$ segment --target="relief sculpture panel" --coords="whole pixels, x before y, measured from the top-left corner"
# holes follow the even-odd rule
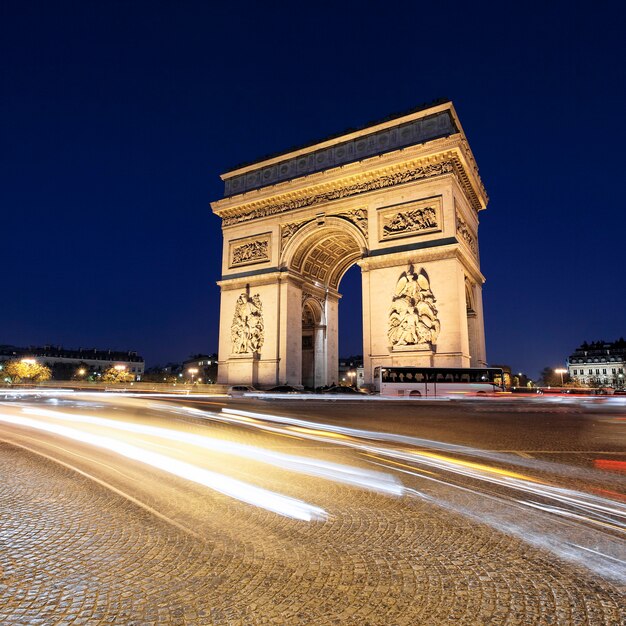
[[[261,299],[258,294],[251,296],[247,292],[243,292],[239,297],[236,303],[234,316],[231,328],[232,354],[252,354],[260,352],[264,339],[264,328]]]
[[[379,230],[379,241],[383,241],[427,233],[442,231],[441,212],[441,198],[437,197],[385,208],[379,210],[378,218]]]
[[[299,229],[313,220],[305,220],[298,222],[291,222],[280,225],[281,245],[281,249],[283,249],[287,243]]]
[[[397,282],[392,304],[389,315],[389,323],[388,338],[392,349],[405,349],[411,347],[415,349],[431,349],[436,344],[440,329],[436,301],[430,286],[430,279],[423,268],[417,274],[410,265],[408,270],[401,275]]]
[[[477,255],[477,238],[469,227],[457,211],[456,216],[457,232],[465,242],[475,255]]]
[[[263,233],[265,234],[229,242],[229,268],[240,266],[266,262],[271,261],[271,233]]]

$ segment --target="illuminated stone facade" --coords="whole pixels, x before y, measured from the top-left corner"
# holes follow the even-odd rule
[[[226,196],[211,206],[222,221],[224,240],[220,315],[219,382],[262,385],[297,384],[316,387],[338,380],[338,325],[339,287],[342,276],[355,262],[362,270],[364,376],[368,383],[376,365],[481,366],[486,364],[482,300],[483,277],[480,271],[478,244],[478,212],[486,208],[487,198],[472,154],[452,104],[447,101],[298,150],[244,166],[223,175]]]
[[[585,342],[568,357],[568,372],[572,381],[581,385],[602,386],[612,387],[616,389],[623,390],[626,386],[626,341],[622,338],[613,342],[598,341],[589,343]]]

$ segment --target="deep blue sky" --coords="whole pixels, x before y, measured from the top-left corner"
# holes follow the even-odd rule
[[[150,365],[217,348],[221,237],[219,220],[210,213],[209,202],[221,197],[220,173],[238,163],[321,138],[442,97],[453,99],[477,160],[491,201],[481,215],[480,241],[489,360],[535,374],[545,365],[558,366],[581,341],[626,335],[624,147],[625,141],[625,11],[621,3],[520,3],[517,8],[501,3],[265,3],[157,2],[37,2],[0,0],[0,204],[3,258],[0,343],[44,344],[138,350]],[[361,351],[360,337],[346,320],[358,318],[358,271],[352,270],[343,283],[342,355]]]

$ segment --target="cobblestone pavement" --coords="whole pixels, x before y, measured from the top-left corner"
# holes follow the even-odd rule
[[[268,469],[260,480],[255,463],[237,462],[237,475],[320,506],[330,513],[324,521],[304,522],[277,515],[132,462],[122,462],[112,453],[88,454],[86,447],[70,449],[59,438],[42,445],[29,432],[0,428],[0,624],[173,624],[258,624],[375,625],[500,624],[523,625],[554,624],[626,624],[623,590],[613,583],[491,527],[410,496],[395,498],[307,476],[296,480],[281,469]],[[320,444],[307,447],[307,453],[357,465],[365,460]],[[294,438],[273,436],[274,449],[292,452],[303,445]],[[185,424],[190,431],[219,430],[221,426]],[[72,468],[35,453],[34,449],[65,460]],[[236,433],[254,443],[261,435]]]

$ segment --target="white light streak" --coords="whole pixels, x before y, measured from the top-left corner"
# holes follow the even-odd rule
[[[22,412],[26,414],[103,427],[143,435],[147,435],[198,447],[222,454],[228,454],[272,465],[276,467],[371,490],[389,495],[402,496],[403,487],[399,480],[390,474],[325,461],[315,458],[283,454],[260,448],[196,434],[187,433],[164,428],[84,415],[37,408],[23,408]]]
[[[281,495],[199,467],[110,438],[83,432],[76,429],[57,424],[46,423],[18,415],[0,414],[0,421],[27,427],[59,435],[77,441],[108,450],[125,457],[146,464],[184,479],[198,483],[225,495],[281,515],[305,521],[324,519],[328,516],[323,509],[293,498]]]

